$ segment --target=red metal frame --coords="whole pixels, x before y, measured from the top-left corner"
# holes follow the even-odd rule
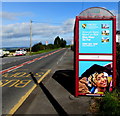
[[[77,61],[113,61],[111,60],[99,60],[95,59],[93,60],[89,59],[85,60],[87,59],[81,59]]]
[[[79,28],[78,24],[79,26],[79,21],[77,17],[76,16],[75,30],[75,37],[74,35],[75,39],[74,37],[75,41],[74,44],[75,42],[75,96],[78,96],[78,85],[79,87],[78,82],[79,81],[78,74],[78,50],[79,46],[78,48],[79,44],[78,45],[79,41],[78,43],[79,39],[78,41],[79,35]]]
[[[79,93],[78,91],[79,87],[78,89],[79,85],[78,86],[79,82],[79,78],[78,76],[79,70],[79,64],[78,66],[79,61],[110,61],[113,62],[113,86],[116,87],[116,17],[113,16],[111,19],[96,19],[90,18],[92,19],[88,19],[84,18],[86,19],[81,19],[81,18],[80,16],[76,16],[75,27],[74,33],[75,53],[75,96],[82,95],[87,95],[85,94]],[[81,20],[112,20],[113,24],[113,50],[112,54],[100,53],[81,53],[77,52],[80,50],[78,50],[79,46],[79,21],[83,21]],[[88,60],[84,59],[81,59],[79,60],[79,55],[112,55],[113,57],[113,59],[111,60],[93,60],[89,59],[91,60],[87,59]]]
[[[113,81],[114,79],[113,84],[115,88],[116,86],[116,18],[113,18]]]
[[[112,54],[106,53],[108,54],[104,53],[77,53],[80,55],[114,55]]]

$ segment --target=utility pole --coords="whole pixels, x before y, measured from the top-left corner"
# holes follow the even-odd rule
[[[30,20],[30,53],[31,55],[32,47],[32,20]]]

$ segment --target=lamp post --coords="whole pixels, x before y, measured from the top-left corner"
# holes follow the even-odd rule
[[[32,20],[30,20],[30,53],[31,55],[32,47]]]

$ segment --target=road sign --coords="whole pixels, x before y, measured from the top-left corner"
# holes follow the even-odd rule
[[[109,11],[103,8],[98,7],[94,7],[88,9],[84,11],[78,16],[76,18],[74,34],[75,42],[75,76],[76,80],[75,87],[75,96],[82,95],[94,95],[92,96],[100,95],[104,95],[105,90],[106,91],[112,91],[112,90],[116,85],[116,17],[112,15]],[[104,10],[106,11],[104,15]],[[100,13],[102,12],[103,14]]]

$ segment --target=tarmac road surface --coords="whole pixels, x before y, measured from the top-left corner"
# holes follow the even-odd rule
[[[22,116],[28,114],[35,115],[37,114],[42,116],[46,115],[50,116],[50,114],[58,116],[92,116],[92,111],[91,113],[90,107],[92,102],[91,97],[84,96],[74,97],[75,82],[74,73],[74,52],[69,49],[68,48],[67,52],[64,52],[64,55],[60,58],[58,63],[51,69],[51,71],[36,88],[30,95],[17,111],[16,110],[15,115],[17,114],[21,114]],[[33,76],[35,76],[34,74]]]
[[[11,114],[15,112],[22,104],[30,94],[36,87],[29,73],[32,72],[37,80],[40,82],[41,81],[46,77],[54,66],[58,64],[58,63],[68,50],[69,49],[61,49],[54,51],[30,57],[22,57],[18,60],[12,60],[12,61],[7,63],[7,62],[2,65],[2,69],[0,72],[1,75],[2,73],[2,79],[0,82],[0,87],[2,87],[2,112],[3,114],[7,114],[9,113]]]

